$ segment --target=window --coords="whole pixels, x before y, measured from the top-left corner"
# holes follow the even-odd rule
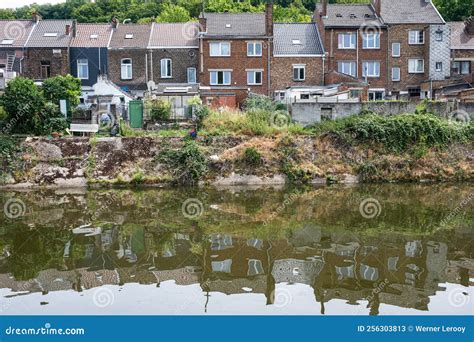
[[[132,60],[130,59],[123,59],[121,63],[121,79],[124,80],[128,80],[132,79],[133,75],[132,70]]]
[[[420,98],[421,94],[421,89],[418,87],[411,87],[413,88],[408,88],[409,97],[412,98]]]
[[[400,81],[400,77],[401,77],[400,73],[400,69],[399,67],[395,67],[393,68],[392,69],[392,81]]]
[[[470,73],[471,66],[470,65],[470,61],[457,61],[453,62],[453,72],[454,74],[463,75],[469,75]]]
[[[211,42],[210,45],[210,56],[230,56],[230,43],[228,42]]]
[[[357,73],[356,62],[352,61],[341,61],[339,62],[338,63],[338,72],[349,75],[353,77],[357,77]]]
[[[261,260],[251,259],[249,260],[248,261],[248,271],[247,275],[250,276],[255,276],[260,274],[264,274],[264,271]]]
[[[292,41],[292,45],[301,45],[301,40],[297,39],[293,39]]]
[[[380,33],[376,33],[373,32],[369,33],[364,33],[362,39],[363,37],[363,48],[366,49],[379,49],[380,47]]]
[[[261,85],[262,83],[262,71],[258,71],[250,70],[252,71],[247,71],[247,84],[250,85]]]
[[[411,45],[415,45],[424,44],[424,31],[420,30],[411,30],[413,31],[409,31],[409,44]]]
[[[46,79],[50,77],[51,75],[51,62],[49,61],[41,61],[40,71],[41,75],[41,79]]]
[[[99,35],[97,34],[91,34],[90,37],[91,40],[97,40],[99,37]]]
[[[424,60],[422,59],[409,59],[409,73],[424,73]]]
[[[303,65],[293,65],[293,80],[296,81],[304,81],[305,79],[305,66]]]
[[[369,90],[368,95],[369,102],[370,101],[382,101],[384,98],[384,91],[380,90]]]
[[[88,60],[86,59],[78,59],[77,62],[77,77],[80,79],[89,79],[89,75]]]
[[[443,41],[443,31],[441,30],[439,30],[435,32],[435,40],[438,41]]]
[[[230,85],[231,83],[231,71],[211,71],[210,74],[210,81],[211,85]]]
[[[343,33],[338,35],[338,48],[341,49],[355,49],[356,47],[356,34],[354,33]]]
[[[13,39],[3,39],[1,43],[3,45],[12,45],[14,41]]]
[[[45,37],[57,37],[58,35],[58,33],[56,32],[47,32],[42,35]]]
[[[196,68],[192,67],[188,68],[187,69],[187,82],[190,83],[197,83],[196,70]]]
[[[248,42],[247,45],[247,56],[254,57],[258,56],[262,56],[262,43],[260,42]]]
[[[366,77],[380,77],[380,62],[376,61],[369,61],[367,62],[363,62],[362,66],[363,70],[362,71],[363,75],[361,76]]]
[[[442,72],[443,70],[443,63],[441,62],[436,62],[435,67],[436,72]]]
[[[399,43],[392,43],[392,57],[400,57],[401,55],[401,44]]]
[[[162,59],[161,62],[161,78],[171,78],[172,76],[172,60],[170,59]]]
[[[130,33],[125,35],[125,39],[133,39],[134,37],[134,35]]]

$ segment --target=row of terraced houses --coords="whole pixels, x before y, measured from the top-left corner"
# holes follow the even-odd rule
[[[324,96],[330,89],[334,95],[343,92],[347,97],[365,100],[438,98],[450,92],[456,94],[463,90],[472,88],[474,56],[474,19],[470,18],[464,22],[445,22],[430,0],[373,0],[371,4],[329,4],[324,0],[317,5],[311,23],[277,23],[273,21],[273,5],[269,1],[264,13],[201,13],[199,22],[181,23],[154,23],[142,25],[113,21],[102,24],[85,24],[70,20],[44,20],[36,13],[31,20],[0,20],[0,74],[3,84],[14,76],[22,75],[39,82],[52,76],[70,74],[81,79],[85,96],[92,93],[98,79],[104,77],[123,91],[139,98],[150,92],[199,94],[208,105],[236,107],[251,93],[264,94],[282,101],[290,95],[307,100],[310,94]]]

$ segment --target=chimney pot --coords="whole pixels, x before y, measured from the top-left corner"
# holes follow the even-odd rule
[[[327,10],[328,4],[328,0],[322,0],[322,14],[321,12],[322,17],[327,17]]]
[[[266,35],[269,36],[273,36],[273,0],[267,0],[266,5],[265,13],[266,31]]]
[[[70,35],[71,31],[71,25],[67,24],[69,25],[66,25],[65,35],[66,33],[66,35]]]

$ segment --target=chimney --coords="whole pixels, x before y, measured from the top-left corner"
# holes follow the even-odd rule
[[[68,37],[69,36],[71,32],[71,25],[67,24],[66,26],[65,33]]]
[[[116,29],[118,26],[118,19],[115,17],[113,17],[111,21],[111,25],[113,29]]]
[[[373,0],[373,6],[377,16],[380,17],[381,15],[381,0]]]
[[[465,20],[465,33],[470,36],[474,36],[474,17],[470,17]]]
[[[32,14],[32,18],[35,23],[38,23],[41,19],[42,21],[42,16],[40,15],[38,11],[34,11]]]
[[[199,17],[199,31],[202,32],[206,32],[207,30],[207,19],[205,18],[205,14],[203,11]]]
[[[328,0],[322,0],[322,9],[321,16],[323,17],[327,17],[327,10],[328,4]]]
[[[76,37],[77,33],[77,21],[75,20],[73,20],[72,29],[72,33],[73,37]]]
[[[266,4],[265,15],[265,19],[266,35],[269,36],[273,36],[273,0],[267,0]]]

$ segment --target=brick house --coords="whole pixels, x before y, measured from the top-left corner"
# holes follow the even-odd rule
[[[373,0],[372,6],[387,27],[388,33],[388,45],[387,54],[389,79],[387,88],[388,94],[392,99],[405,98],[431,98],[430,91],[421,92],[420,86],[422,82],[443,80],[450,75],[450,30],[436,8],[430,0]]]
[[[112,25],[107,23],[101,24],[78,24],[73,27],[73,36],[70,47],[70,69],[72,75],[81,79],[83,90],[87,91],[96,83],[100,75],[106,74],[108,70],[108,47],[112,34]]]
[[[151,25],[129,24],[119,25],[115,20],[113,24],[114,27],[108,51],[109,60],[108,65],[108,71],[109,79],[124,90],[136,96],[142,97],[147,89],[147,81],[149,77],[147,48],[149,43],[151,29]]]
[[[275,23],[273,27],[274,36],[273,47],[273,51],[271,63],[271,90],[274,97],[281,100],[284,95],[284,90],[290,87],[296,87],[324,85],[324,60],[325,54],[323,46],[316,23]]]
[[[201,92],[205,103],[216,107],[221,106],[236,107],[242,104],[249,93],[254,93],[266,95],[270,95],[270,70],[273,30],[273,4],[267,3],[265,13],[202,13],[200,17],[200,58],[199,75],[201,86]]]
[[[451,28],[451,51],[452,65],[451,63],[452,76],[460,76],[467,82],[474,83],[474,17],[472,17],[463,22],[451,22],[447,25]]]
[[[319,27],[327,54],[326,73],[325,84],[337,84],[341,83],[353,85],[354,92],[359,88],[361,94],[368,85],[368,100],[381,100],[386,96],[387,80],[387,60],[386,56],[388,36],[386,27],[372,5],[362,4],[327,4],[327,0],[317,5],[313,18]]]
[[[37,22],[25,46],[26,54],[24,71],[24,75],[32,79],[40,81],[52,77],[60,75],[65,75],[70,73],[69,53],[69,48],[72,37],[72,29],[76,22],[72,20],[42,20],[39,18],[35,20]]]
[[[194,84],[198,83],[198,75],[197,75],[199,56],[199,43],[198,39],[199,27],[198,23],[189,22],[191,23],[153,23],[150,39],[148,46],[149,76],[148,80],[158,84]]]
[[[7,81],[22,73],[24,68],[24,59],[25,55],[24,50],[24,46],[36,24],[35,20],[0,20],[0,70],[2,70],[0,77],[0,89],[3,89]]]

